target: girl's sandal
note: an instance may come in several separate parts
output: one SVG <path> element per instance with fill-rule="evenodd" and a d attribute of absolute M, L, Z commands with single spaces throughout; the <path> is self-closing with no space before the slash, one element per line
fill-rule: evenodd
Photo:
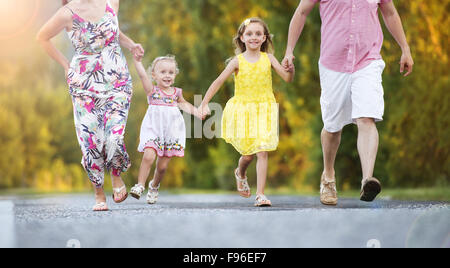
<path fill-rule="evenodd" d="M 104 212 L 109 210 L 106 203 L 104 202 L 100 202 L 102 203 L 97 203 L 93 208 L 92 210 L 95 212 Z"/>
<path fill-rule="evenodd" d="M 267 199 L 268 198 L 264 195 L 257 195 L 255 205 L 255 207 L 271 207 L 272 205 L 271 201 Z"/>
<path fill-rule="evenodd" d="M 146 199 L 148 204 L 152 204 L 151 205 L 156 203 L 158 199 L 159 194 L 158 190 L 159 192 L 160 185 L 159 185 L 155 188 L 152 186 L 153 182 L 152 180 L 149 184 L 149 189 L 147 194 L 147 198 Z"/>
<path fill-rule="evenodd" d="M 144 192 L 145 191 L 145 187 L 140 184 L 136 184 L 135 186 L 131 188 L 130 193 L 130 195 L 134 198 L 139 200 Z"/>
<path fill-rule="evenodd" d="M 235 176 L 237 184 L 237 189 L 239 193 L 239 195 L 245 198 L 249 198 L 251 195 L 251 191 L 249 186 L 247 176 L 245 179 L 241 179 L 238 174 L 238 169 L 236 169 L 235 172 Z"/>
<path fill-rule="evenodd" d="M 126 187 L 124 184 L 122 187 L 118 188 L 113 188 L 113 193 L 112 197 L 114 202 L 117 203 L 121 203 L 127 199 L 128 195 L 128 193 L 126 191 Z M 116 200 L 115 195 L 117 195 L 123 192 L 123 190 L 125 190 L 125 194 L 121 199 L 117 199 Z"/>

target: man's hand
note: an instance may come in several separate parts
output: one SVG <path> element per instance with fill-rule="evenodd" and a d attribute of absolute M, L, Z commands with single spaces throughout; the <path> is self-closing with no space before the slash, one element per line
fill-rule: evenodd
<path fill-rule="evenodd" d="M 404 51 L 401 57 L 400 64 L 400 73 L 402 73 L 402 75 L 405 71 L 406 69 L 406 73 L 404 75 L 404 77 L 406 77 L 411 74 L 413 70 L 414 62 L 410 52 L 408 48 L 407 50 Z"/>
<path fill-rule="evenodd" d="M 288 72 L 293 72 L 295 68 L 294 64 L 295 56 L 292 54 L 286 54 L 285 58 L 283 59 L 282 64 L 283 68 Z"/>

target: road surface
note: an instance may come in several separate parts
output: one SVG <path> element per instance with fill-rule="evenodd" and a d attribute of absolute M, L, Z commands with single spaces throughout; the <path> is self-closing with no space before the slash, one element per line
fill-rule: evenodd
<path fill-rule="evenodd" d="M 0 247 L 97 247 L 193 248 L 249 248 L 354 247 L 360 248 L 369 247 L 450 247 L 450 203 L 442 202 L 405 202 L 386 200 L 378 200 L 372 203 L 364 203 L 356 199 L 340 199 L 338 207 L 326 207 L 320 204 L 318 197 L 287 196 L 270 196 L 274 206 L 270 208 L 253 208 L 253 199 L 246 199 L 232 195 L 173 195 L 162 193 L 158 204 L 151 206 L 146 204 L 144 199 L 138 201 L 130 197 L 123 204 L 113 205 L 109 196 L 108 202 L 111 212 L 92 213 L 93 195 L 66 195 L 19 198 L 3 197 L 0 203 Z"/>

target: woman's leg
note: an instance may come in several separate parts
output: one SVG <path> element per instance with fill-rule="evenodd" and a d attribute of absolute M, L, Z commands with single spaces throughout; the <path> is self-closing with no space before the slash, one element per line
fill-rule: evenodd
<path fill-rule="evenodd" d="M 100 109 L 98 105 L 99 101 L 97 99 L 90 97 L 72 97 L 74 113 L 74 121 L 78 140 L 83 156 L 81 162 L 90 180 L 97 189 L 102 189 L 104 182 L 104 160 L 102 156 L 103 144 L 101 141 L 102 133 L 99 129 L 98 116 Z"/>
<path fill-rule="evenodd" d="M 125 185 L 121 177 L 120 178 L 121 173 L 127 171 L 130 165 L 130 160 L 124 142 L 125 131 L 130 105 L 130 96 L 126 94 L 120 93 L 108 99 L 104 106 L 104 113 L 103 118 L 105 137 L 104 136 L 105 146 L 104 155 L 107 169 L 112 171 L 112 182 L 113 188 L 120 188 Z M 125 189 L 116 195 L 116 198 L 120 200 L 127 194 Z"/>
<path fill-rule="evenodd" d="M 268 163 L 268 152 L 260 152 L 256 154 L 257 156 L 257 164 L 256 168 L 257 174 L 257 195 L 264 195 L 264 191 L 267 177 Z"/>
<path fill-rule="evenodd" d="M 98 188 L 94 185 L 93 184 L 95 191 L 95 196 L 96 204 L 105 203 L 106 203 L 106 197 L 104 191 L 104 189 L 102 188 Z"/>

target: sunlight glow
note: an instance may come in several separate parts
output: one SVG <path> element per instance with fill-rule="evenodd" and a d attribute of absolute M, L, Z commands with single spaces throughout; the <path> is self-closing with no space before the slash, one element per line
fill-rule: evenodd
<path fill-rule="evenodd" d="M 40 4 L 41 0 L 0 0 L 0 41 L 11 39 L 16 37 L 20 35 L 29 29 L 33 24 L 38 14 L 40 8 Z"/>

